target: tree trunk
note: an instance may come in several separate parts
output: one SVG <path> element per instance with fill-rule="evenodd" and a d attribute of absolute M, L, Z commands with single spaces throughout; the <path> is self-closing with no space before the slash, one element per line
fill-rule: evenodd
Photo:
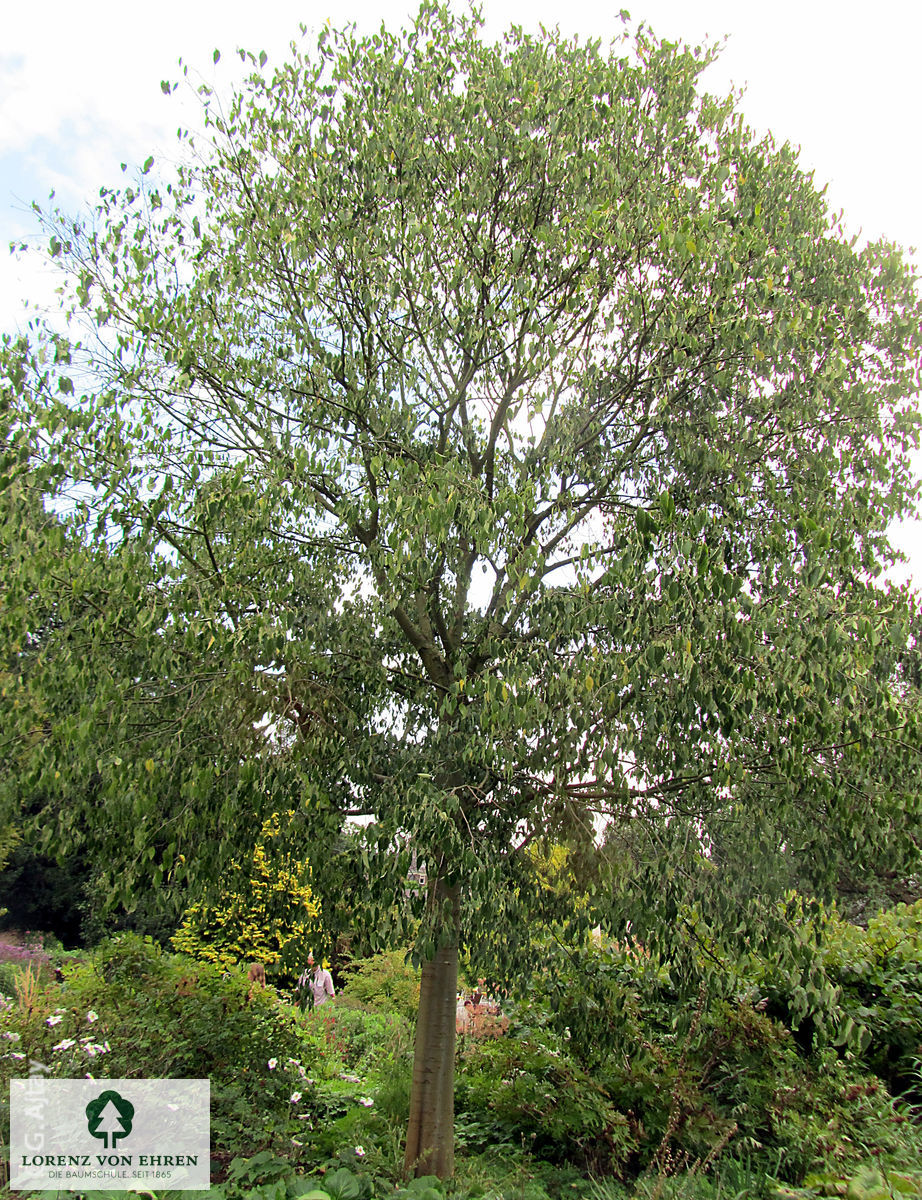
<path fill-rule="evenodd" d="M 436 880 L 432 886 L 431 899 L 437 907 L 448 901 L 450 926 L 443 931 L 444 942 L 437 949 L 433 958 L 422 966 L 420 998 L 416 1032 L 413 1074 L 404 1170 L 417 1176 L 433 1174 L 444 1180 L 453 1174 L 454 1166 L 454 1068 L 456 1007 L 460 921 L 459 890 Z"/>

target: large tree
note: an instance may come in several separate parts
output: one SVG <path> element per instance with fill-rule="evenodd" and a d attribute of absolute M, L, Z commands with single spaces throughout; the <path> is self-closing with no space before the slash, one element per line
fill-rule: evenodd
<path fill-rule="evenodd" d="M 270 73 L 261 55 L 246 86 L 221 103 L 203 88 L 204 134 L 183 138 L 184 163 L 108 192 L 86 220 L 46 214 L 51 251 L 71 277 L 75 333 L 19 389 L 69 492 L 87 537 L 106 535 L 144 568 L 117 587 L 106 621 L 127 590 L 157 602 L 150 626 L 188 666 L 188 704 L 206 674 L 238 731 L 258 725 L 274 766 L 247 786 L 176 775 L 185 807 L 157 832 L 171 847 L 189 831 L 223 832 L 214 853 L 185 854 L 184 872 L 214 875 L 223 848 L 296 789 L 308 824 L 367 812 L 364 891 L 394 921 L 393 882 L 413 849 L 429 877 L 417 943 L 423 969 L 406 1163 L 420 1172 L 452 1172 L 454 1011 L 459 947 L 509 966 L 527 942 L 528 902 L 543 891 L 526 848 L 535 837 L 607 820 L 650 849 L 618 911 L 653 938 L 680 910 L 679 882 L 707 861 L 709 818 L 720 822 L 725 845 L 737 829 L 859 822 L 865 804 L 870 849 L 903 833 L 919 763 L 901 694 L 906 598 L 872 585 L 892 556 L 885 529 L 913 505 L 907 450 L 918 442 L 920 302 L 899 251 L 885 244 L 855 249 L 789 148 L 753 138 L 733 106 L 697 88 L 712 54 L 659 41 L 646 31 L 612 49 L 514 29 L 497 45 L 481 40 L 478 21 L 426 4 L 411 29 L 395 34 L 328 33 Z M 120 813 L 152 814 L 150 788 L 121 789 L 110 759 L 108 802 Z M 143 698 L 151 715 L 171 702 L 149 679 Z M 722 894 L 711 870 L 697 904 Z M 598 916 L 589 904 L 572 914 L 576 926 Z"/>

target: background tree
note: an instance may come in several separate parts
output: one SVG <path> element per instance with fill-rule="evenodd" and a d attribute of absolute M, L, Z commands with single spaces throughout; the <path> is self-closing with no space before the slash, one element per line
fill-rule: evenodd
<path fill-rule="evenodd" d="M 425 5 L 411 29 L 364 38 L 333 32 L 271 73 L 254 56 L 249 84 L 221 105 L 203 88 L 205 127 L 174 176 L 158 178 L 150 159 L 139 182 L 103 194 L 90 219 L 46 216 L 51 249 L 73 280 L 73 317 L 87 332 L 17 389 L 67 487 L 85 486 L 74 520 L 88 538 L 115 530 L 126 568 L 101 621 L 109 629 L 124 594 L 155 607 L 150 626 L 183 700 L 147 679 L 146 711 L 185 744 L 201 710 L 187 692 L 217 651 L 213 704 L 233 733 L 229 750 L 209 727 L 225 777 L 169 754 L 172 790 L 186 803 L 149 838 L 165 768 L 138 773 L 135 759 L 106 763 L 105 803 L 136 819 L 138 851 L 126 888 L 156 859 L 166 869 L 206 878 L 280 798 L 297 792 L 318 839 L 350 812 L 366 812 L 367 914 L 393 913 L 393 890 L 413 847 L 428 869 L 428 892 L 415 948 L 423 964 L 406 1162 L 418 1171 L 451 1174 L 455 994 L 459 945 L 511 976 L 527 947 L 529 901 L 543 891 L 525 847 L 546 830 L 603 820 L 646 831 L 650 852 L 606 916 L 667 947 L 691 880 L 701 921 L 752 920 L 705 862 L 710 819 L 828 828 L 841 817 L 855 829 L 865 802 L 904 812 L 920 773 L 913 713 L 901 705 L 905 597 L 869 585 L 888 561 L 887 523 L 913 508 L 907 450 L 918 443 L 920 303 L 896 249 L 849 245 L 790 148 L 754 141 L 733 106 L 696 90 L 710 56 L 639 33 L 629 49 L 512 32 L 494 46 L 479 40 L 477 20 Z M 862 853 L 890 839 L 900 822 L 869 822 Z M 824 839 L 824 874 L 834 873 L 849 840 Z M 868 643 L 894 647 L 890 673 L 879 673 Z M 114 716 L 97 704 L 83 746 Z M 193 821 L 202 853 L 175 855 Z M 588 906 L 571 914 L 575 933 L 600 916 Z M 281 755 L 256 731 L 265 713 Z M 852 778 L 854 804 L 834 802 Z"/>

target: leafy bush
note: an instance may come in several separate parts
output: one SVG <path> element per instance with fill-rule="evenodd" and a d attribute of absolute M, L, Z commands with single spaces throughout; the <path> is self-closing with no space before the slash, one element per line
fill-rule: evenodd
<path fill-rule="evenodd" d="M 618 1114 L 627 1125 L 620 1143 L 628 1155 L 613 1164 L 624 1177 L 649 1167 L 656 1171 L 667 1156 L 674 1167 L 707 1160 L 724 1141 L 724 1154 L 749 1159 L 761 1170 L 794 1182 L 831 1164 L 857 1164 L 868 1151 L 910 1161 L 920 1142 L 880 1081 L 867 1073 L 863 1061 L 813 1037 L 810 1055 L 792 1030 L 767 1013 L 768 997 L 734 996 L 724 980 L 722 994 L 710 1000 L 703 994 L 697 1018 L 687 1028 L 693 1009 L 674 989 L 669 974 L 647 958 L 618 947 L 585 948 L 571 965 L 561 963 L 533 984 L 531 1001 L 513 1012 L 512 1036 L 503 1050 L 488 1051 L 477 1060 L 483 1079 L 472 1088 L 463 1062 L 459 1100 L 461 1138 L 470 1146 L 525 1137 L 538 1154 L 546 1154 L 551 1120 L 533 1113 L 560 1091 L 565 1103 L 555 1106 L 555 1134 L 579 1148 L 577 1161 L 593 1161 L 593 1107 Z M 559 1075 L 518 1062 L 506 1069 L 515 1044 L 556 1050 Z M 824 986 L 835 994 L 831 1011 L 839 1006 L 839 989 L 827 979 Z M 774 969 L 768 961 L 758 966 L 763 984 Z M 569 1100 L 570 1084 L 581 1092 L 577 1102 Z"/>
<path fill-rule="evenodd" d="M 787 1190 L 779 1194 L 779 1200 L 814 1200 L 819 1197 L 837 1197 L 846 1196 L 850 1200 L 894 1200 L 898 1197 L 907 1200 L 920 1200 L 922 1196 L 922 1175 L 919 1171 L 903 1172 L 881 1167 L 876 1164 L 866 1164 L 844 1177 L 841 1172 L 823 1172 L 809 1175 L 797 1191 Z"/>
<path fill-rule="evenodd" d="M 242 973 L 222 973 L 216 966 L 165 953 L 149 939 L 125 933 L 95 949 L 84 962 L 67 968 L 63 984 L 45 984 L 42 1004 L 29 1013 L 12 1005 L 2 1014 L 0 1036 L 15 1047 L 0 1059 L 0 1079 L 24 1074 L 29 1057 L 46 1065 L 51 1076 L 72 1077 L 99 1070 L 111 1077 L 183 1077 L 211 1079 L 213 1144 L 219 1149 L 257 1149 L 294 1127 L 293 1095 L 298 1091 L 308 1104 L 311 1090 L 300 1058 L 301 1048 L 291 1011 L 279 1003 L 271 989 L 251 988 Z"/>
<path fill-rule="evenodd" d="M 895 1092 L 913 1091 L 916 1100 L 922 1099 L 916 1064 L 922 1056 L 922 900 L 912 905 L 899 905 L 870 919 L 866 930 L 834 918 L 829 922 L 824 960 L 827 973 L 840 989 L 840 1003 L 849 1026 L 843 1032 L 843 1041 L 852 1028 L 858 1031 L 861 1060 Z"/>
<path fill-rule="evenodd" d="M 921 1098 L 915 1065 L 922 1053 L 922 903 L 899 905 L 871 918 L 866 929 L 842 920 L 836 911 L 813 905 L 795 895 L 786 902 L 786 914 L 796 933 L 796 953 L 785 958 L 769 953 L 751 956 L 738 979 L 741 987 L 747 987 L 752 998 L 761 1000 L 767 1013 L 791 1031 L 802 1054 L 806 1056 L 833 1047 L 856 1056 L 864 1067 L 880 1077 L 895 1094 L 914 1089 L 916 1101 Z"/>
<path fill-rule="evenodd" d="M 309 1058 L 317 1064 L 319 1070 L 327 1076 L 335 1072 L 347 1071 L 364 1076 L 375 1072 L 382 1063 L 405 1050 L 410 1040 L 408 1022 L 395 1013 L 371 1012 L 345 1007 L 337 1003 L 324 1005 L 305 1014 L 300 1031 L 301 1042 Z"/>
<path fill-rule="evenodd" d="M 420 983 L 420 972 L 406 961 L 406 954 L 401 949 L 379 953 L 365 959 L 353 959 L 346 971 L 346 981 L 341 994 L 346 1002 L 357 1002 L 370 1008 L 398 1014 L 411 1023 L 415 1022 L 419 1003 Z"/>
<path fill-rule="evenodd" d="M 747 1001 L 718 1003 L 706 1013 L 699 1041 L 688 1057 L 696 1086 L 724 1120 L 733 1120 L 738 1127 L 732 1143 L 732 1153 L 756 1156 L 780 1178 L 799 1182 L 807 1172 L 834 1163 L 857 1163 L 867 1150 L 899 1156 L 903 1153 L 906 1116 L 896 1108 L 880 1081 L 862 1071 L 857 1063 L 843 1060 L 829 1047 L 805 1060 L 790 1030 L 758 1011 Z"/>
<path fill-rule="evenodd" d="M 755 984 L 746 997 L 723 994 L 701 1004 L 689 1030 L 688 1011 L 665 970 L 618 947 L 584 950 L 571 969 L 535 980 L 532 1001 L 513 1010 L 510 1034 L 493 1042 L 462 1045 L 456 1090 L 457 1139 L 472 1194 L 535 1200 L 583 1195 L 584 1173 L 616 1173 L 625 1184 L 642 1171 L 653 1188 L 665 1170 L 680 1170 L 726 1144 L 718 1168 L 720 1178 L 781 1179 L 806 1200 L 823 1194 L 828 1180 L 854 1182 L 870 1155 L 904 1176 L 922 1157 L 922 1131 L 865 1067 L 878 1053 L 912 1069 L 919 906 L 877 918 L 868 929 L 829 924 L 823 953 L 842 1012 L 867 1023 L 866 1045 L 836 1047 L 815 1038 L 809 1055 L 790 1028 L 772 1017 Z M 324 1183 L 344 1169 L 372 1196 L 390 1195 L 399 1176 L 402 1140 L 408 1112 L 412 1037 L 392 983 L 416 979 L 399 952 L 358 963 L 343 996 L 306 1016 L 279 1002 L 272 989 L 250 988 L 242 973 L 162 952 L 151 940 L 123 934 L 79 958 L 65 956 L 63 985 L 35 973 L 0 1010 L 0 1087 L 36 1058 L 59 1077 L 86 1074 L 211 1077 L 213 1101 L 213 1140 L 218 1160 L 238 1162 L 214 1195 L 293 1199 L 315 1186 L 297 1170 L 325 1163 Z M 714 1200 L 714 1186 L 698 1172 L 691 1196 Z M 763 984 L 773 968 L 769 960 L 759 967 Z"/>
<path fill-rule="evenodd" d="M 290 1163 L 268 1152 L 262 1152 L 250 1158 L 237 1157 L 231 1165 L 226 1183 L 210 1191 L 211 1200 L 371 1200 L 374 1195 L 387 1195 L 390 1200 L 445 1200 L 441 1182 L 433 1176 L 412 1180 L 406 1186 L 395 1190 L 391 1183 L 375 1189 L 376 1182 L 368 1172 L 341 1166 L 314 1180 L 295 1174 Z M 358 1166 L 364 1154 L 351 1156 L 351 1166 Z"/>
<path fill-rule="evenodd" d="M 0 876 L 5 871 L 10 856 L 21 840 L 21 835 L 14 825 L 7 824 L 0 827 Z M 4 907 L 0 907 L 0 916 L 4 915 L 9 911 Z"/>
<path fill-rule="evenodd" d="M 528 1037 L 531 1031 L 549 1028 L 566 1039 L 571 1055 L 590 1074 L 613 1055 L 636 1053 L 657 1027 L 670 1025 L 671 1013 L 660 996 L 664 975 L 650 960 L 618 944 L 601 946 L 587 945 L 576 955 L 561 952 L 549 958 L 530 986 L 525 1003 L 509 1007 L 513 1033 Z"/>
<path fill-rule="evenodd" d="M 14 989 L 17 970 L 13 965 L 7 962 L 0 962 L 0 995 L 5 996 L 12 996 Z"/>
<path fill-rule="evenodd" d="M 473 1044 L 463 1058 L 456 1085 L 456 1108 L 464 1141 L 475 1149 L 497 1142 L 523 1143 L 533 1152 L 552 1161 L 574 1155 L 585 1165 L 596 1168 L 624 1163 L 637 1146 L 627 1117 L 617 1110 L 604 1090 L 558 1046 L 532 1038 L 521 1040 L 508 1038 Z"/>

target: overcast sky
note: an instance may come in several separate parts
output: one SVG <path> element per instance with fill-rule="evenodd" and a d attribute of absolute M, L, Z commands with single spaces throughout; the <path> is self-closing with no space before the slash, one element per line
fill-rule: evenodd
<path fill-rule="evenodd" d="M 800 147 L 803 168 L 814 171 L 834 210 L 843 209 L 848 230 L 870 240 L 884 236 L 907 248 L 922 246 L 922 175 L 919 125 L 922 111 L 922 5 L 916 0 L 879 0 L 875 5 L 808 0 L 754 4 L 741 0 L 616 0 L 612 7 L 587 0 L 487 0 L 483 8 L 489 37 L 513 22 L 536 31 L 539 24 L 607 41 L 623 29 L 617 13 L 622 5 L 661 36 L 697 45 L 704 39 L 727 42 L 718 62 L 705 74 L 705 86 L 722 94 L 732 85 L 747 89 L 741 106 L 751 126 Z M 132 9 L 121 0 L 42 0 L 30 3 L 5 4 L 0 45 L 0 247 L 36 232 L 28 205 L 55 189 L 60 205 L 76 208 L 121 178 L 119 163 L 138 164 L 161 148 L 169 155 L 177 126 L 196 124 L 190 96 L 181 88 L 169 99 L 161 93 L 160 80 L 178 80 L 180 56 L 207 81 L 230 86 L 235 52 L 240 45 L 279 62 L 302 22 L 313 32 L 328 19 L 335 25 L 354 20 L 362 31 L 405 22 L 419 6 L 398 1 L 303 5 L 281 0 L 166 0 Z M 0 268 L 0 328 L 8 332 L 24 324 L 22 299 L 47 296 L 47 286 L 30 269 L 3 256 Z M 922 588 L 922 525 L 895 531 L 895 539 L 912 557 L 906 576 Z M 217 68 L 212 60 L 216 47 L 223 55 Z"/>

